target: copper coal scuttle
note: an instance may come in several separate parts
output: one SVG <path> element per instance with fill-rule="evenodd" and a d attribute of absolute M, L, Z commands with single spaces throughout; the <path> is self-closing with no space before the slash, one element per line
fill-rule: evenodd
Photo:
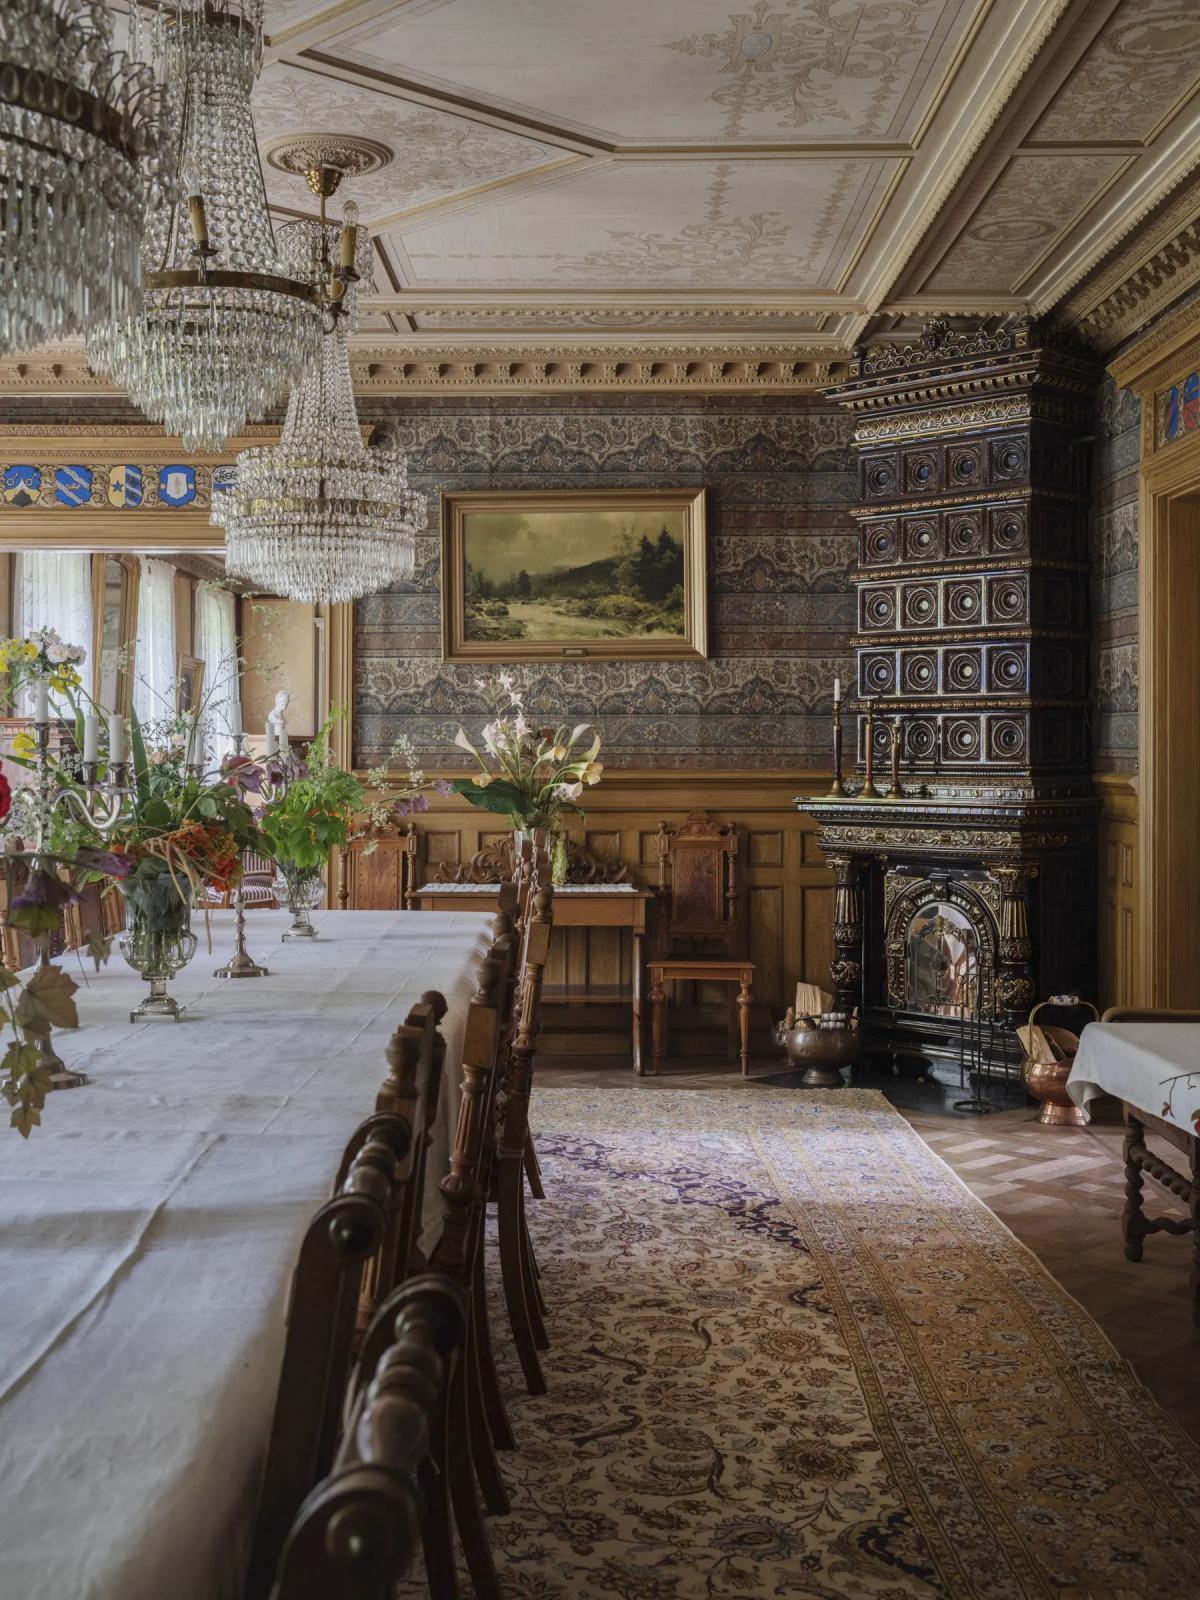
<path fill-rule="evenodd" d="M 776 1040 L 785 1050 L 792 1068 L 802 1074 L 801 1085 L 807 1087 L 844 1087 L 842 1069 L 856 1062 L 862 1047 L 857 1017 L 832 1010 L 833 998 L 814 985 L 801 983 L 797 987 L 796 1002 L 776 1028 Z"/>

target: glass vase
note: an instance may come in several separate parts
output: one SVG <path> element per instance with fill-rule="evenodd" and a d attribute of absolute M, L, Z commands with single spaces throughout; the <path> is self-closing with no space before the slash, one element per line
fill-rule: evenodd
<path fill-rule="evenodd" d="M 325 888 L 323 873 L 321 867 L 299 867 L 289 863 L 277 862 L 273 887 L 277 904 L 291 912 L 292 922 L 282 935 L 282 940 L 311 940 L 317 937 L 317 931 L 311 921 L 310 912 L 323 900 Z"/>
<path fill-rule="evenodd" d="M 167 990 L 168 981 L 192 959 L 198 942 L 190 926 L 192 906 L 190 885 L 166 875 L 125 889 L 126 929 L 119 941 L 125 961 L 151 985 L 149 994 L 130 1014 L 130 1021 L 152 1020 L 178 1022 L 185 1011 Z"/>

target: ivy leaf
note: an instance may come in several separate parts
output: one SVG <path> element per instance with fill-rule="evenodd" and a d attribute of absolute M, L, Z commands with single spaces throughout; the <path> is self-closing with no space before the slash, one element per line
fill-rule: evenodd
<path fill-rule="evenodd" d="M 20 983 L 16 973 L 0 963 L 0 992 L 10 989 Z"/>
<path fill-rule="evenodd" d="M 10 1126 L 18 1131 L 23 1138 L 28 1138 L 34 1127 L 39 1126 L 41 1122 L 40 1109 L 31 1104 L 23 1102 L 14 1106 L 10 1118 Z"/>
<path fill-rule="evenodd" d="M 52 965 L 35 972 L 26 985 L 16 1009 L 17 1021 L 25 1030 L 38 1036 L 48 1035 L 53 1027 L 68 1029 L 78 1028 L 79 1024 L 77 1009 L 73 998 L 78 986 L 64 971 Z"/>
<path fill-rule="evenodd" d="M 113 936 L 92 931 L 88 933 L 85 940 L 85 947 L 93 962 L 97 972 L 110 959 L 113 940 Z"/>

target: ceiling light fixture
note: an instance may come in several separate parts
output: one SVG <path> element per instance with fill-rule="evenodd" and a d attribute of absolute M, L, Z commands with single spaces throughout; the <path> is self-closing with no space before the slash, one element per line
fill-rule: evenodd
<path fill-rule="evenodd" d="M 424 515 L 424 498 L 409 488 L 404 457 L 395 449 L 364 446 L 353 394 L 346 338 L 357 318 L 357 282 L 370 277 L 372 254 L 368 235 L 357 227 L 357 206 L 347 203 L 342 228 L 326 222 L 326 201 L 337 189 L 343 170 L 327 163 L 305 175 L 320 200 L 320 221 L 293 222 L 280 229 L 280 240 L 293 260 L 312 262 L 312 275 L 322 285 L 326 327 L 321 351 L 292 390 L 281 440 L 276 447 L 246 449 L 237 458 L 233 482 L 213 498 L 212 522 L 225 528 L 227 570 L 231 575 L 291 599 L 311 603 L 347 602 L 411 577 L 414 569 L 415 535 Z"/>
<path fill-rule="evenodd" d="M 83 0 L 4 0 L 0 8 L 0 355 L 81 333 L 96 319 L 127 315 L 136 306 L 140 287 L 140 241 L 147 204 L 158 207 L 166 148 L 160 95 L 149 68 L 135 64 L 113 46 L 113 20 L 106 3 L 90 4 Z"/>
<path fill-rule="evenodd" d="M 253 416 L 261 416 L 321 348 L 320 286 L 288 269 L 271 226 L 249 99 L 261 63 L 263 0 L 164 0 L 147 22 L 138 3 L 131 9 L 131 49 L 141 57 L 145 39 L 157 76 L 165 83 L 178 157 L 180 201 L 148 217 L 143 245 L 144 303 L 140 314 L 93 327 L 87 342 L 90 364 L 127 392 L 148 416 L 181 437 L 188 450 L 217 451 Z"/>

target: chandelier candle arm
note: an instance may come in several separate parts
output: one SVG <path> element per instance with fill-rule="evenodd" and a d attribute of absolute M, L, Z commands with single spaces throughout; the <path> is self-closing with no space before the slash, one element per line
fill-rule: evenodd
<path fill-rule="evenodd" d="M 189 451 L 216 451 L 252 417 L 262 416 L 319 351 L 322 329 L 321 287 L 308 271 L 294 271 L 281 254 L 270 220 L 250 102 L 261 60 L 263 0 L 176 0 L 144 17 L 142 3 L 131 7 L 131 36 L 136 50 L 147 48 L 157 79 L 164 85 L 183 199 L 148 217 L 142 240 L 143 296 L 139 313 L 100 321 L 89 330 L 88 356 L 93 368 L 124 389 L 148 417 L 180 436 Z"/>

